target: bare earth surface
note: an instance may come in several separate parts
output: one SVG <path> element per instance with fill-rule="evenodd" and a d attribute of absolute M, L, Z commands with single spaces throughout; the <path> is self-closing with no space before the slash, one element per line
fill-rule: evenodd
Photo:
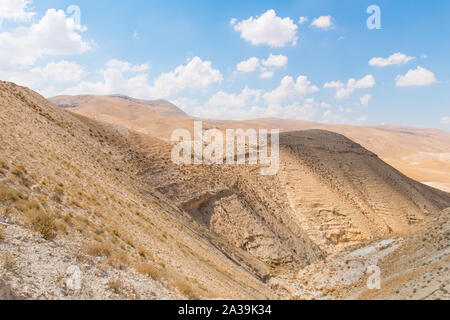
<path fill-rule="evenodd" d="M 444 191 L 450 192 L 450 132 L 431 129 L 426 129 L 396 126 L 381 126 L 373 127 L 361 126 L 331 125 L 293 120 L 269 118 L 244 121 L 223 121 L 203 119 L 205 128 L 215 127 L 221 129 L 236 128 L 249 129 L 279 129 L 284 132 L 314 129 L 326 130 L 342 134 L 376 154 L 386 162 L 413 179 L 427 184 Z M 175 106 L 165 101 L 149 101 L 137 100 L 122 96 L 103 97 L 99 96 L 62 96 L 49 99 L 56 104 L 70 109 L 70 111 L 90 117 L 94 119 L 101 120 L 164 139 L 169 139 L 174 129 L 181 128 L 187 128 L 192 129 L 192 122 L 194 118 L 187 115 Z"/>
<path fill-rule="evenodd" d="M 285 132 L 280 137 L 280 170 L 276 176 L 260 176 L 261 165 L 225 166 L 221 165 L 177 166 L 170 159 L 172 144 L 154 134 L 166 132 L 173 126 L 192 127 L 192 119 L 166 101 L 151 102 L 122 97 L 58 97 L 60 108 L 28 89 L 0 81 L 0 299 L 272 299 L 393 298 L 448 299 L 449 274 L 448 269 L 449 220 L 450 194 L 415 181 L 383 162 L 374 150 L 393 148 L 391 138 L 406 139 L 394 154 L 419 164 L 448 151 L 446 132 L 393 128 L 371 128 L 370 138 L 378 132 L 386 141 L 377 136 L 369 150 L 343 135 L 310 127 L 307 131 Z M 381 290 L 369 290 L 366 285 L 371 265 L 381 269 Z M 81 289 L 74 288 L 70 281 L 74 267 L 81 272 Z M 230 123 L 210 122 L 205 127 L 228 127 Z M 442 156 L 432 160 L 445 163 L 448 159 Z M 341 127 L 351 133 L 357 127 Z M 427 145 L 429 141 L 435 141 L 434 148 Z M 414 156 L 408 153 L 415 144 Z M 432 170 L 446 170 L 445 165 Z M 409 138 L 414 130 L 417 138 Z"/>

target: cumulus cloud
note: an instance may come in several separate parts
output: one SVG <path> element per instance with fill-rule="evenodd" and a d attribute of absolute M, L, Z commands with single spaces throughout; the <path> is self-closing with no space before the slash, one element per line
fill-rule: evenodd
<path fill-rule="evenodd" d="M 263 79 L 269 79 L 273 77 L 274 75 L 274 71 L 264 71 L 260 74 L 260 78 Z"/>
<path fill-rule="evenodd" d="M 450 124 L 450 117 L 443 117 L 440 122 L 442 124 Z"/>
<path fill-rule="evenodd" d="M 199 104 L 197 100 L 198 99 L 194 99 L 186 97 L 179 97 L 177 98 L 172 100 L 171 102 L 178 107 L 184 111 L 188 113 L 192 113 L 195 109 L 199 108 Z"/>
<path fill-rule="evenodd" d="M 362 116 L 354 120 L 347 119 L 344 115 L 337 113 L 336 113 L 331 110 L 326 110 L 320 119 L 325 123 L 332 124 L 339 124 L 356 125 L 360 125 L 365 123 L 369 119 L 365 116 Z"/>
<path fill-rule="evenodd" d="M 281 18 L 277 16 L 275 11 L 272 8 L 257 18 L 251 17 L 249 19 L 238 22 L 234 21 L 234 29 L 240 32 L 242 38 L 254 45 L 266 44 L 272 47 L 282 47 L 289 43 L 295 45 L 298 39 L 297 32 L 298 27 L 291 18 Z"/>
<path fill-rule="evenodd" d="M 302 16 L 301 18 L 300 16 L 298 23 L 301 24 L 308 22 L 308 17 L 304 16 Z"/>
<path fill-rule="evenodd" d="M 311 84 L 311 83 L 306 76 L 299 76 L 295 82 L 293 78 L 289 76 L 285 76 L 281 81 L 280 85 L 274 90 L 270 92 L 264 93 L 264 99 L 268 105 L 280 105 L 285 101 L 289 99 L 298 98 L 302 98 L 307 95 L 312 94 L 318 91 L 320 89 L 316 86 Z"/>
<path fill-rule="evenodd" d="M 261 90 L 255 90 L 245 87 L 240 94 L 231 94 L 220 91 L 215 94 L 206 102 L 205 106 L 208 108 L 244 108 L 259 103 L 261 96 Z"/>
<path fill-rule="evenodd" d="M 163 97 L 169 97 L 174 95 L 185 89 L 204 89 L 215 83 L 221 83 L 223 80 L 223 76 L 219 70 L 213 68 L 211 61 L 202 61 L 200 57 L 195 57 L 187 63 L 188 64 L 177 67 L 173 72 L 165 73 L 158 77 L 154 82 L 152 90 L 154 96 Z"/>
<path fill-rule="evenodd" d="M 312 98 L 308 98 L 303 101 L 303 103 L 295 102 L 284 107 L 282 112 L 280 116 L 284 118 L 300 120 L 312 120 L 319 110 L 319 104 Z"/>
<path fill-rule="evenodd" d="M 9 71 L 0 71 L 0 77 L 24 86 L 30 87 L 42 93 L 44 87 L 49 87 L 55 84 L 60 84 L 75 83 L 81 81 L 81 80 L 85 74 L 84 68 L 75 62 L 63 61 L 51 62 L 41 67 L 25 68 Z"/>
<path fill-rule="evenodd" d="M 387 58 L 383 58 L 379 57 L 373 58 L 369 61 L 369 65 L 374 66 L 380 67 L 384 67 L 394 65 L 399 65 L 408 63 L 410 61 L 415 59 L 414 57 L 408 56 L 402 53 L 396 53 Z"/>
<path fill-rule="evenodd" d="M 237 71 L 242 72 L 248 73 L 249 72 L 253 72 L 259 67 L 260 63 L 259 64 L 259 59 L 255 57 L 253 57 L 239 63 L 236 68 Z"/>
<path fill-rule="evenodd" d="M 344 88 L 339 89 L 336 93 L 336 99 L 344 99 L 349 98 L 350 95 L 357 89 L 363 89 L 372 88 L 376 83 L 374 78 L 373 75 L 368 75 L 357 81 L 353 78 L 348 80 L 347 86 Z"/>
<path fill-rule="evenodd" d="M 24 0 L 2 0 L 0 3 L 0 27 L 1 27 L 3 20 L 9 20 L 18 21 L 22 22 L 30 20 L 36 13 L 29 10 L 29 5 L 32 1 Z"/>
<path fill-rule="evenodd" d="M 340 81 L 329 81 L 331 82 L 326 82 L 323 87 L 326 88 L 332 88 L 339 89 L 344 87 L 345 85 Z"/>
<path fill-rule="evenodd" d="M 0 66 L 21 65 L 29 66 L 34 65 L 37 59 L 46 56 L 51 56 L 76 55 L 81 54 L 91 49 L 90 44 L 84 40 L 79 32 L 80 28 L 75 23 L 72 18 L 68 18 L 62 10 L 49 9 L 43 18 L 38 22 L 26 27 L 22 26 L 15 29 L 10 32 L 4 32 L 0 33 Z"/>
<path fill-rule="evenodd" d="M 329 16 L 321 16 L 317 18 L 314 19 L 310 26 L 319 28 L 325 30 L 327 30 L 333 27 L 334 25 L 331 15 L 327 15 Z"/>
<path fill-rule="evenodd" d="M 162 74 L 152 83 L 149 82 L 148 75 L 142 71 L 147 70 L 148 65 L 132 65 L 131 63 L 114 60 L 108 61 L 106 70 L 102 70 L 103 80 L 96 82 L 92 82 L 84 81 L 75 86 L 64 91 L 64 94 L 111 94 L 119 92 L 138 98 L 160 99 L 173 97 L 177 94 L 187 89 L 205 89 L 215 83 L 219 83 L 223 81 L 223 77 L 220 71 L 213 68 L 210 61 L 202 61 L 200 57 L 195 57 L 185 65 L 178 66 L 175 70 Z M 130 72 L 133 74 L 129 77 L 125 76 L 125 72 Z"/>
<path fill-rule="evenodd" d="M 118 59 L 113 59 L 109 61 L 108 61 L 106 65 L 108 68 L 117 69 L 123 72 L 136 72 L 134 73 L 140 72 L 144 72 L 149 70 L 149 64 L 133 65 L 130 62 L 117 60 Z"/>
<path fill-rule="evenodd" d="M 287 65 L 288 61 L 288 58 L 285 56 L 281 54 L 280 55 L 276 55 L 270 54 L 270 55 L 267 59 L 262 61 L 262 64 L 267 67 L 275 67 L 279 68 Z"/>
<path fill-rule="evenodd" d="M 417 69 L 410 70 L 404 75 L 398 75 L 396 78 L 396 85 L 399 87 L 422 86 L 429 86 L 435 83 L 436 79 L 434 73 L 422 67 L 418 66 Z"/>
<path fill-rule="evenodd" d="M 368 94 L 364 95 L 364 96 L 360 98 L 360 101 L 362 105 L 367 107 L 369 104 L 372 98 L 372 95 L 371 94 Z"/>

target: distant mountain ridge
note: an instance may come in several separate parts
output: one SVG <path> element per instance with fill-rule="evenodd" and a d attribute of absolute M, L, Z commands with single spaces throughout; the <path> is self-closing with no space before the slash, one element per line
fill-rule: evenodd
<path fill-rule="evenodd" d="M 278 129 L 282 132 L 316 129 L 332 131 L 343 135 L 375 153 L 386 162 L 410 177 L 414 179 L 439 188 L 445 191 L 450 191 L 450 161 L 446 161 L 444 155 L 450 153 L 450 132 L 440 130 L 387 125 L 383 126 L 368 126 L 334 125 L 296 120 L 268 118 L 241 121 L 225 120 L 201 119 L 188 115 L 173 104 L 164 100 L 147 100 L 135 99 L 121 94 L 108 96 L 64 96 L 49 98 L 52 102 L 64 108 L 70 108 L 70 111 L 98 120 L 108 122 L 160 138 L 165 139 L 170 139 L 171 134 L 175 129 L 182 128 L 193 130 L 193 119 L 203 120 L 204 128 L 233 129 L 241 128 L 268 129 Z"/>

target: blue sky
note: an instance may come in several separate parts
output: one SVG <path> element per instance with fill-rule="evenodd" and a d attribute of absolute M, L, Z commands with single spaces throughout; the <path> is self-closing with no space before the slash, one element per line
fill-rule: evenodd
<path fill-rule="evenodd" d="M 62 94 L 102 94 L 123 93 L 137 98 L 156 99 L 163 98 L 173 102 L 191 114 L 204 117 L 227 119 L 243 119 L 263 117 L 278 117 L 334 123 L 373 125 L 390 124 L 450 129 L 450 71 L 448 59 L 450 52 L 450 22 L 447 18 L 450 11 L 450 1 L 393 1 L 331 0 L 299 1 L 122 1 L 0 0 L 0 79 L 13 81 L 30 87 L 47 96 Z M 370 15 L 366 11 L 370 5 L 377 5 L 381 12 L 381 30 L 369 30 L 366 22 Z M 80 9 L 80 15 L 66 9 L 74 5 Z"/>

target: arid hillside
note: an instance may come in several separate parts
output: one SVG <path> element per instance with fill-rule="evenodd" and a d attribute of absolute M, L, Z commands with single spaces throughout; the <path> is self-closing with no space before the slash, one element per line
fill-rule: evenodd
<path fill-rule="evenodd" d="M 408 176 L 414 179 L 445 191 L 450 192 L 450 133 L 438 130 L 395 126 L 380 126 L 376 127 L 337 125 L 328 125 L 317 123 L 293 120 L 269 118 L 244 121 L 232 121 L 204 120 L 204 127 L 224 129 L 242 128 L 267 129 L 277 128 L 284 132 L 314 129 L 326 130 L 339 133 L 360 144 L 365 148 L 373 152 L 386 162 Z M 165 101 L 152 101 L 138 100 L 122 96 L 107 97 L 93 96 L 72 97 L 62 96 L 49 99 L 54 103 L 63 107 L 70 108 L 70 111 L 92 118 L 108 122 L 160 138 L 169 139 L 172 132 L 178 128 L 192 128 L 192 117 L 188 116 L 179 109 Z"/>
<path fill-rule="evenodd" d="M 70 113 L 57 107 L 30 90 L 2 81 L 0 87 L 0 225 L 0 249 L 1 263 L 0 282 L 13 284 L 11 290 L 16 297 L 34 299 L 45 298 L 56 299 L 79 298 L 112 299 L 120 298 L 139 299 L 206 298 L 250 298 L 261 299 L 278 297 L 264 282 L 269 268 L 243 251 L 232 247 L 192 219 L 151 186 L 138 180 L 139 163 L 147 157 L 137 149 L 128 130 L 102 124 Z M 83 273 L 83 288 L 81 293 L 73 292 L 64 283 L 69 266 L 77 266 Z"/>
<path fill-rule="evenodd" d="M 444 210 L 450 206 L 450 194 L 416 182 L 382 161 L 377 155 L 342 135 L 324 130 L 311 130 L 282 133 L 280 139 L 280 169 L 276 176 L 261 176 L 260 165 L 175 165 L 171 160 L 172 143 L 133 129 L 135 119 L 161 119 L 160 127 L 172 125 L 175 118 L 189 127 L 192 119 L 164 102 L 165 112 L 180 115 L 167 117 L 155 112 L 151 104 L 117 96 L 104 98 L 94 104 L 100 115 L 92 117 L 90 105 L 73 108 L 73 101 L 61 109 L 29 89 L 0 81 L 0 297 L 32 299 L 171 299 L 176 298 L 291 299 L 322 298 L 332 287 L 338 299 L 357 294 L 364 298 L 367 293 L 355 291 L 364 279 L 364 268 L 343 283 L 329 281 L 337 270 L 333 264 L 365 247 L 375 246 L 375 250 L 389 250 L 377 263 L 394 262 L 395 272 L 404 267 L 395 256 L 401 249 L 412 255 L 408 240 L 427 234 L 449 219 Z M 440 230 L 435 241 L 427 235 L 430 251 L 423 254 L 434 256 L 448 240 L 447 230 Z M 74 267 L 83 273 L 81 289 L 74 289 L 67 280 Z M 328 282 L 311 282 L 311 272 L 318 275 L 330 267 Z M 111 101 L 115 103 L 120 102 L 111 116 Z M 386 267 L 384 277 L 391 277 L 391 269 Z M 85 107 L 87 117 L 75 111 Z M 443 277 L 436 285 L 441 286 L 449 277 Z M 415 267 L 418 257 L 407 266 Z M 96 97 L 78 97 L 90 100 Z"/>

